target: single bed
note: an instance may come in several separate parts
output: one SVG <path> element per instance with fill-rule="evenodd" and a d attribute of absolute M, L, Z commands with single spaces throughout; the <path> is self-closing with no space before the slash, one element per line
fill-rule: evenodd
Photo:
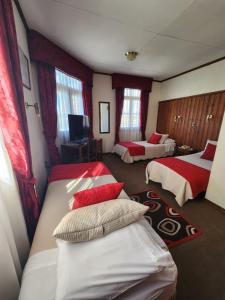
<path fill-rule="evenodd" d="M 118 154 L 125 163 L 132 163 L 135 161 L 144 160 L 162 157 L 171 156 L 174 154 L 175 147 L 176 145 L 174 140 L 170 139 L 168 139 L 165 143 L 161 144 L 152 144 L 146 141 L 131 142 L 119 143 L 116 144 L 113 149 L 112 152 Z M 136 147 L 134 146 L 137 145 Z"/>
<path fill-rule="evenodd" d="M 146 168 L 146 184 L 150 180 L 161 183 L 163 188 L 173 193 L 178 204 L 182 207 L 187 201 L 195 198 L 199 194 L 206 191 L 211 170 L 212 166 L 212 161 L 200 158 L 203 152 L 193 154 L 184 156 L 154 160 L 149 163 Z"/>
<path fill-rule="evenodd" d="M 78 243 L 75 246 L 77 261 L 74 261 L 74 271 L 77 278 L 76 284 L 77 290 L 77 299 L 81 299 L 85 300 L 90 299 L 135 299 L 139 300 L 144 299 L 169 299 L 175 294 L 177 271 L 176 266 L 167 248 L 162 240 L 149 225 L 143 217 L 140 221 L 116 231 L 102 238 L 86 242 Z M 57 286 L 57 253 L 58 251 L 55 240 L 52 236 L 53 231 L 62 218 L 68 211 L 75 192 L 108 183 L 117 182 L 111 174 L 109 170 L 101 163 L 96 163 L 80 164 L 73 165 L 76 170 L 75 174 L 69 164 L 69 169 L 60 170 L 60 168 L 50 176 L 50 182 L 41 214 L 32 245 L 29 258 L 24 271 L 23 276 L 21 290 L 19 300 L 54 300 Z M 112 268 L 107 277 L 103 276 L 99 273 L 99 264 L 104 265 L 110 262 L 114 262 L 118 269 Z M 85 256 L 91 262 L 92 272 L 89 271 L 90 264 L 81 262 Z M 124 282 L 123 291 L 118 294 L 118 283 Z M 123 191 L 119 194 L 119 198 L 128 198 L 127 194 Z M 110 297 L 105 297 L 109 292 L 114 291 Z M 97 277 L 98 285 L 94 282 Z M 99 279 L 101 283 L 99 286 Z"/>

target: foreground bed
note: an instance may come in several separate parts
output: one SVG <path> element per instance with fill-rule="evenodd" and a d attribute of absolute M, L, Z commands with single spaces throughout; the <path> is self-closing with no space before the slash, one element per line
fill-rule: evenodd
<path fill-rule="evenodd" d="M 132 142 L 122 142 L 115 145 L 112 152 L 118 154 L 125 163 L 132 163 L 135 161 L 150 159 L 169 156 L 172 156 L 176 145 L 174 140 L 168 138 L 168 142 L 163 144 L 152 144 L 146 141 Z"/>
<path fill-rule="evenodd" d="M 199 152 L 199 153 L 183 156 L 172 158 L 165 158 L 152 161 L 147 165 L 146 170 L 146 184 L 150 180 L 161 183 L 163 188 L 173 193 L 178 204 L 181 206 L 190 199 L 194 199 L 201 193 L 206 191 L 209 179 L 211 169 L 212 165 L 212 161 L 207 160 L 200 158 L 203 152 Z"/>
<path fill-rule="evenodd" d="M 172 258 L 165 244 L 144 219 L 111 233 L 104 237 L 90 241 L 74 244 L 73 248 L 76 253 L 76 260 L 71 262 L 74 266 L 73 270 L 76 280 L 73 284 L 75 290 L 76 298 L 69 299 L 138 299 L 170 299 L 175 293 L 177 270 Z M 55 240 L 52 236 L 53 231 L 62 218 L 69 210 L 69 205 L 75 192 L 107 183 L 117 182 L 107 168 L 101 163 L 69 165 L 53 169 L 44 204 L 31 249 L 30 256 L 24 271 L 20 296 L 19 300 L 50 300 L 55 299 L 57 284 L 57 257 L 58 251 Z M 123 190 L 118 198 L 129 198 Z"/>

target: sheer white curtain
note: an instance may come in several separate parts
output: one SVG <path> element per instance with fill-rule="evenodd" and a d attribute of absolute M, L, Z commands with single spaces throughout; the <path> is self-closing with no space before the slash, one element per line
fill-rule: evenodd
<path fill-rule="evenodd" d="M 141 139 L 140 122 L 140 99 L 141 91 L 137 89 L 131 89 L 125 88 L 124 93 L 124 101 L 122 115 L 120 129 L 119 136 L 120 134 L 120 140 L 123 141 L 137 141 Z"/>
<path fill-rule="evenodd" d="M 58 146 L 69 141 L 68 114 L 72 114 L 83 115 L 84 111 L 82 93 L 82 83 L 81 81 L 62 72 L 56 69 L 57 98 L 57 144 Z"/>
<path fill-rule="evenodd" d="M 0 271 L 0 299 L 10 300 L 11 299 L 17 299 L 19 291 L 21 277 L 23 268 L 27 259 L 29 252 L 29 244 L 23 215 L 21 205 L 17 184 L 14 176 L 9 157 L 4 144 L 1 131 L 0 132 L 0 159 L 1 163 L 0 180 Z"/>

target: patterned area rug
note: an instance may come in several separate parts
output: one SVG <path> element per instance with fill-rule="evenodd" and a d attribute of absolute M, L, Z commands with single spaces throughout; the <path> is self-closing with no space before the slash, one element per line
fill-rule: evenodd
<path fill-rule="evenodd" d="M 135 201 L 143 204 L 149 207 L 149 211 L 145 215 L 146 220 L 151 224 L 154 229 L 164 241 L 167 245 L 170 248 L 199 236 L 202 234 L 202 231 L 192 224 L 191 224 L 182 216 L 171 207 L 162 200 L 158 194 L 153 191 L 147 191 L 132 195 L 131 199 Z"/>

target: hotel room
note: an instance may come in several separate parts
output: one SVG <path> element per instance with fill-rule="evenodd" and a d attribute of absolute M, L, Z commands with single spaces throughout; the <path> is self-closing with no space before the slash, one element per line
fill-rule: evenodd
<path fill-rule="evenodd" d="M 225 188 L 223 176 L 225 172 L 225 43 L 225 2 L 218 0 L 113 0 L 0 0 L 0 255 L 0 299 L 5 300 L 107 300 L 111 299 L 130 300 L 220 300 L 225 299 Z"/>

